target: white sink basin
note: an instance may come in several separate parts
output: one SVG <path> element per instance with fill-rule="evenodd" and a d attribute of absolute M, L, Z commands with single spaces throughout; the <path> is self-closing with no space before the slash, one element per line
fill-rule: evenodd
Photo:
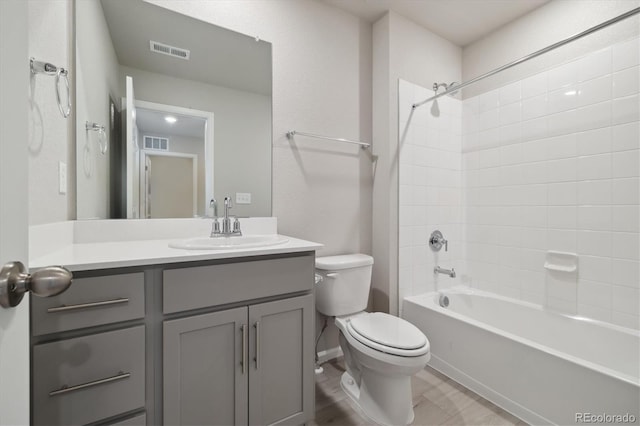
<path fill-rule="evenodd" d="M 247 236 L 237 236 L 208 238 L 197 238 L 175 241 L 169 243 L 169 247 L 178 249 L 197 250 L 216 250 L 237 249 L 262 247 L 283 244 L 290 240 L 282 235 L 249 235 Z"/>

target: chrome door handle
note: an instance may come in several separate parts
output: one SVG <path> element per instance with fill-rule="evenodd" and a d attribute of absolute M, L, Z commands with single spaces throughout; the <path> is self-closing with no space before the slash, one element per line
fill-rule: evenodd
<path fill-rule="evenodd" d="M 27 291 L 31 291 L 35 295 L 41 297 L 49 297 L 57 295 L 65 291 L 71 285 L 73 276 L 71 272 L 65 268 L 60 266 L 52 266 L 40 269 L 32 274 L 28 274 L 23 264 L 17 261 L 5 264 L 0 271 L 0 306 L 7 308 L 14 307 L 18 305 Z"/>
<path fill-rule="evenodd" d="M 257 321 L 254 325 L 256 331 L 255 334 L 255 355 L 254 359 L 255 363 L 255 370 L 259 369 L 259 354 L 260 348 L 259 344 L 260 340 L 259 334 L 260 330 L 260 321 Z"/>
<path fill-rule="evenodd" d="M 98 307 L 107 306 L 125 303 L 129 302 L 129 298 L 121 298 L 117 299 L 103 301 L 79 304 L 69 305 L 63 305 L 56 307 L 48 308 L 47 311 L 49 313 L 53 313 L 69 311 Z"/>
<path fill-rule="evenodd" d="M 113 382 L 129 378 L 132 375 L 129 373 L 118 372 L 120 373 L 114 376 L 93 381 L 73 386 L 68 386 L 64 385 L 59 389 L 49 392 L 49 396 L 54 396 L 75 391 L 99 385 Z"/>
<path fill-rule="evenodd" d="M 241 325 L 242 341 L 242 358 L 241 362 L 242 368 L 242 375 L 246 374 L 247 354 L 247 338 L 246 334 L 247 332 L 247 328 L 246 324 Z"/>

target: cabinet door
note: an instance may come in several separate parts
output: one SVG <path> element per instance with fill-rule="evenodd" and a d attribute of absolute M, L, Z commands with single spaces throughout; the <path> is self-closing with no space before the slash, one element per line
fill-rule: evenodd
<path fill-rule="evenodd" d="M 214 313 L 167 321 L 163 324 L 163 399 L 164 425 L 247 425 L 248 383 L 248 369 L 243 354 L 246 354 L 247 308 L 243 307 Z"/>
<path fill-rule="evenodd" d="M 308 422 L 313 417 L 314 389 L 313 366 L 314 307 L 312 294 L 304 296 L 255 305 L 249 307 L 250 337 L 249 341 L 250 365 L 249 402 L 249 421 L 251 425 L 302 424 Z"/>

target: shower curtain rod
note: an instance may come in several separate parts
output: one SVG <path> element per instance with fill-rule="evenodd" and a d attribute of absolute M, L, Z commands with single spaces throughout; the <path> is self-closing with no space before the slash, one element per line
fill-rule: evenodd
<path fill-rule="evenodd" d="M 527 61 L 550 51 L 595 32 L 606 27 L 640 13 L 640 6 L 629 11 L 579 33 L 548 46 L 535 52 L 507 64 L 465 82 L 450 87 L 446 90 L 427 99 L 418 103 L 411 105 L 413 110 L 431 101 L 446 95 L 457 91 L 465 87 L 470 85 Z"/>

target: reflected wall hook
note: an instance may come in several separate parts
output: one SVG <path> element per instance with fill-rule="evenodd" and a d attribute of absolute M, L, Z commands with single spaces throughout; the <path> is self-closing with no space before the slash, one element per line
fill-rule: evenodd
<path fill-rule="evenodd" d="M 35 60 L 34 58 L 30 58 L 30 70 L 33 75 L 42 74 L 53 76 L 55 75 L 55 90 L 58 107 L 63 117 L 66 118 L 70 115 L 71 108 L 70 90 L 68 76 L 68 70 L 61 67 L 57 67 L 50 63 Z M 66 100 L 67 98 L 66 106 L 63 106 L 60 94 L 60 84 L 61 76 L 64 81 L 66 92 Z"/>
<path fill-rule="evenodd" d="M 106 138 L 106 134 L 105 127 L 96 123 L 87 121 L 85 124 L 86 132 L 93 131 L 98 132 L 98 142 L 100 149 L 101 154 L 105 154 L 108 149 L 108 144 Z"/>

